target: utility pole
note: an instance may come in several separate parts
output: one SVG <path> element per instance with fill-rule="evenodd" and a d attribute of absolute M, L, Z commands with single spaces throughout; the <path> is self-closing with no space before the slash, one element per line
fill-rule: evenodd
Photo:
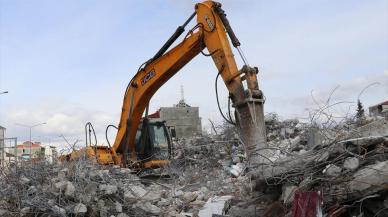
<path fill-rule="evenodd" d="M 31 139 L 32 135 L 32 128 L 42 125 L 46 124 L 46 122 L 42 122 L 44 123 L 40 123 L 32 125 L 28 125 L 20 124 L 16 123 L 16 125 L 24 127 L 29 128 L 29 143 L 30 141 L 29 150 L 29 158 L 31 161 L 32 157 L 32 143 Z"/>

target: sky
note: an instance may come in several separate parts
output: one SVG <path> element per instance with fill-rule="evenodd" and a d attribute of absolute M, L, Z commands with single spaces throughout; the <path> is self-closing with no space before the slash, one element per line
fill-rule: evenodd
<path fill-rule="evenodd" d="M 193 11 L 196 1 L 166 0 L 127 1 L 83 0 L 0 0 L 0 91 L 10 91 L 0 95 L 0 125 L 7 128 L 6 137 L 17 137 L 21 143 L 29 138 L 29 130 L 16 124 L 31 125 L 44 122 L 48 124 L 32 128 L 32 140 L 46 143 L 63 144 L 63 134 L 71 143 L 78 139 L 84 143 L 84 124 L 89 121 L 94 124 L 100 144 L 106 144 L 104 135 L 107 124 L 118 124 L 126 85 L 134 75 L 140 64 L 152 57 L 178 26 L 182 24 Z M 282 119 L 293 118 L 306 118 L 311 110 L 317 107 L 313 99 L 323 105 L 332 91 L 331 102 L 346 101 L 347 110 L 342 107 L 331 111 L 336 113 L 352 111 L 358 98 L 367 107 L 388 99 L 388 2 L 384 0 L 365 1 L 361 0 L 304 0 L 282 1 L 243 0 L 237 1 L 221 1 L 250 65 L 259 67 L 259 82 L 266 98 L 265 113 L 277 112 Z M 209 129 L 209 119 L 221 124 L 222 119 L 217 107 L 214 86 L 217 70 L 210 57 L 198 55 L 158 91 L 151 100 L 150 109 L 155 112 L 159 107 L 171 106 L 179 101 L 181 85 L 184 89 L 184 97 L 189 105 L 199 107 L 204 129 Z M 226 112 L 228 94 L 221 81 L 219 86 L 221 107 Z M 237 62 L 240 68 L 243 62 L 234 49 Z M 109 137 L 113 141 L 115 132 L 110 132 Z M 370 85 L 360 96 L 361 90 Z M 195 26 L 194 20 L 188 25 Z"/>

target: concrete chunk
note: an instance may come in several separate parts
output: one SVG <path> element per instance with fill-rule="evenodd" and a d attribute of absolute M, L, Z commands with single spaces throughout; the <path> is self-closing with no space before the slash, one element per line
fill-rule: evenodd
<path fill-rule="evenodd" d="M 85 193 L 88 195 L 95 195 L 97 193 L 98 185 L 98 184 L 94 182 L 89 182 L 91 183 L 88 183 L 84 189 Z"/>
<path fill-rule="evenodd" d="M 75 206 L 73 210 L 73 213 L 76 214 L 85 214 L 87 212 L 87 208 L 84 204 L 80 203 L 79 203 L 76 205 Z"/>
<path fill-rule="evenodd" d="M 191 192 L 187 192 L 183 194 L 182 199 L 184 202 L 188 203 L 193 201 L 199 196 L 195 193 Z"/>
<path fill-rule="evenodd" d="M 23 184 L 28 184 L 32 181 L 31 180 L 24 176 L 23 175 L 20 179 L 20 182 Z"/>
<path fill-rule="evenodd" d="M 52 208 L 53 213 L 54 212 L 58 215 L 64 217 L 66 217 L 66 211 L 65 209 L 60 207 L 56 205 Z"/>
<path fill-rule="evenodd" d="M 70 182 L 67 182 L 67 184 L 66 189 L 64 195 L 65 193 L 65 196 L 69 197 L 73 197 L 76 189 L 75 189 L 74 185 Z"/>
<path fill-rule="evenodd" d="M 352 144 L 358 146 L 362 146 L 364 147 L 376 144 L 381 143 L 385 141 L 387 141 L 386 140 L 385 136 L 369 136 L 365 137 L 353 138 L 345 140 L 338 142 L 341 144 Z"/>
<path fill-rule="evenodd" d="M 28 214 L 30 211 L 31 213 L 31 208 L 29 207 L 26 207 L 22 208 L 20 212 L 22 216 L 24 216 Z"/>
<path fill-rule="evenodd" d="M 76 189 L 72 183 L 68 181 L 61 181 L 54 184 L 54 191 L 58 193 L 63 193 L 65 196 L 69 197 L 73 197 Z"/>
<path fill-rule="evenodd" d="M 130 189 L 127 189 L 124 193 L 124 199 L 128 201 L 129 201 L 141 198 L 142 197 L 146 194 L 147 194 L 147 191 L 143 188 L 137 185 L 132 185 L 128 187 Z"/>
<path fill-rule="evenodd" d="M 199 211 L 198 216 L 201 217 L 212 217 L 213 215 L 214 214 L 219 215 L 223 215 L 224 213 L 224 209 L 227 202 L 233 198 L 233 196 L 227 195 L 223 196 L 210 198 L 208 200 L 202 209 Z"/>
<path fill-rule="evenodd" d="M 118 213 L 121 213 L 122 211 L 122 204 L 116 201 L 115 204 L 115 208 Z"/>
<path fill-rule="evenodd" d="M 99 185 L 99 190 L 105 195 L 111 195 L 116 193 L 118 189 L 119 188 L 115 185 L 106 184 L 103 184 Z"/>
<path fill-rule="evenodd" d="M 353 175 L 354 179 L 350 181 L 348 186 L 351 191 L 357 192 L 363 195 L 368 195 L 384 189 L 384 186 L 388 184 L 388 180 L 387 176 L 388 172 L 388 161 L 384 161 L 379 163 L 367 166 L 363 168 L 358 171 Z"/>
<path fill-rule="evenodd" d="M 161 209 L 158 207 L 154 205 L 149 202 L 144 202 L 146 203 L 140 202 L 139 202 L 134 205 L 134 208 L 137 208 L 142 210 L 148 213 L 150 213 L 156 215 L 157 215 L 161 213 Z"/>
<path fill-rule="evenodd" d="M 330 165 L 327 165 L 325 169 L 324 168 L 323 173 L 329 176 L 336 177 L 340 175 L 341 175 L 341 168 L 333 164 L 328 164 Z"/>
<path fill-rule="evenodd" d="M 54 188 L 56 191 L 60 191 L 65 189 L 67 184 L 67 181 L 61 181 L 59 182 L 58 182 L 54 184 Z"/>
<path fill-rule="evenodd" d="M 388 123 L 383 119 L 379 120 L 377 120 L 361 127 L 357 128 L 350 133 L 349 138 L 364 137 L 372 136 L 381 137 L 388 136 Z"/>
<path fill-rule="evenodd" d="M 359 166 L 359 159 L 355 157 L 350 157 L 345 159 L 343 167 L 346 169 L 351 170 L 351 171 L 356 170 Z"/>

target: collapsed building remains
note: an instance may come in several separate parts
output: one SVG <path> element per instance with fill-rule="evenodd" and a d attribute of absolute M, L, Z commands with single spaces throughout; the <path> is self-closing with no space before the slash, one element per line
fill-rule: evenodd
<path fill-rule="evenodd" d="M 1 170 L 0 195 L 0 216 L 114 216 L 118 217 L 133 216 L 174 216 L 178 217 L 197 216 L 268 216 L 369 216 L 382 217 L 388 215 L 388 124 L 385 119 L 367 118 L 364 125 L 360 126 L 351 122 L 344 122 L 330 128 L 300 122 L 296 119 L 280 121 L 275 114 L 270 114 L 265 117 L 268 136 L 267 140 L 271 156 L 257 169 L 249 169 L 244 148 L 235 129 L 227 125 L 222 125 L 222 133 L 212 136 L 197 136 L 187 139 L 179 139 L 174 142 L 173 158 L 169 166 L 155 170 L 160 174 L 167 175 L 151 179 L 142 178 L 145 173 L 136 173 L 127 168 L 99 165 L 89 159 L 81 159 L 72 162 L 48 164 L 44 162 L 21 162 L 17 165 L 11 165 Z M 315 141 L 311 141 L 311 135 L 315 135 Z"/>

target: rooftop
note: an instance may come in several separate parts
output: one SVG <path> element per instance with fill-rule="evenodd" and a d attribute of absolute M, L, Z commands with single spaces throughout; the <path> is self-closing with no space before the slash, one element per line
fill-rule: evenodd
<path fill-rule="evenodd" d="M 41 143 L 32 143 L 32 146 L 30 141 L 27 141 L 22 144 L 18 145 L 17 144 L 17 148 L 30 148 L 31 145 L 31 148 L 39 148 L 43 147 L 39 144 Z"/>
<path fill-rule="evenodd" d="M 388 100 L 383 102 L 382 102 L 378 104 L 371 106 L 369 107 L 374 107 L 384 105 L 388 105 Z"/>

